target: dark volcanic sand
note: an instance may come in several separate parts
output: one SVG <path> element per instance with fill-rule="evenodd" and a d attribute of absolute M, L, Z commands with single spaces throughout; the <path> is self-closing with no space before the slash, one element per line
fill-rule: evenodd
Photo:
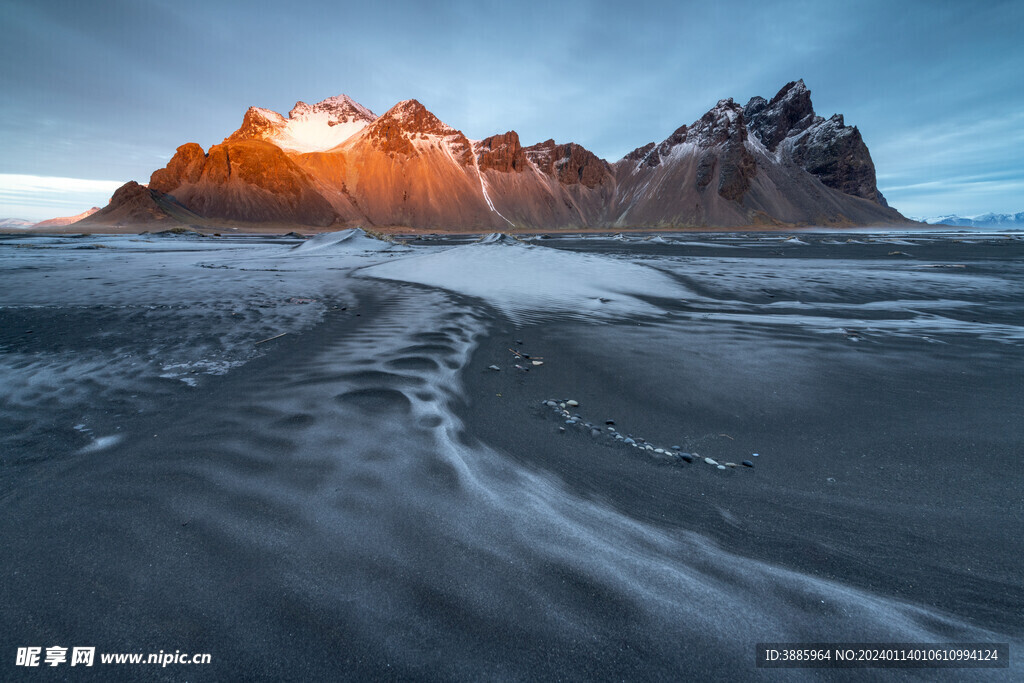
<path fill-rule="evenodd" d="M 199 250 L 123 242 L 84 252 L 75 240 L 49 240 L 39 250 L 0 244 L 0 369 L 7 392 L 0 404 L 2 463 L 1 677 L 35 679 L 43 672 L 13 667 L 17 646 L 96 646 L 98 652 L 210 652 L 211 667 L 99 666 L 87 674 L 105 679 L 636 679 L 1014 680 L 1021 666 L 1008 670 L 755 670 L 756 641 L 980 641 L 1020 643 L 1024 635 L 1019 444 L 1024 440 L 1024 242 L 1004 239 L 921 239 L 908 245 L 815 235 L 805 245 L 722 236 L 681 237 L 698 245 L 556 239 L 541 244 L 654 267 L 691 293 L 685 296 L 636 295 L 649 305 L 644 316 L 523 312 L 524 297 L 492 302 L 415 285 L 358 277 L 352 269 L 393 257 L 342 251 L 300 261 L 245 239 Z M 574 397 L 585 420 L 724 462 L 754 461 L 754 469 L 665 462 L 566 424 L 540 401 Z M 508 346 L 543 358 L 544 365 L 519 372 Z"/>

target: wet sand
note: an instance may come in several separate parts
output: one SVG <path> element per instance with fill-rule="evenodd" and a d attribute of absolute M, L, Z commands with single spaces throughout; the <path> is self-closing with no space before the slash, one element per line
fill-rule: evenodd
<path fill-rule="evenodd" d="M 105 652 L 210 652 L 210 667 L 104 667 L 93 672 L 112 679 L 339 678 L 515 679 L 864 679 L 864 672 L 756 670 L 753 647 L 758 640 L 1022 642 L 1021 505 L 1024 380 L 1024 242 L 995 236 L 968 240 L 815 236 L 788 243 L 769 237 L 686 235 L 666 243 L 560 238 L 533 248 L 495 244 L 470 253 L 517 269 L 538 261 L 567 269 L 552 284 L 528 269 L 506 288 L 427 287 L 446 244 L 380 252 L 361 243 L 294 253 L 275 240 L 238 240 L 213 248 L 190 241 L 125 240 L 89 250 L 103 239 L 22 238 L 0 245 L 0 372 L 8 393 L 0 400 L 4 568 L 0 589 L 4 679 L 40 673 L 11 666 L 17 646 L 92 645 Z M 606 419 L 619 431 L 716 460 L 755 464 L 728 470 L 641 453 L 608 437 Z M 550 398 L 580 401 L 574 410 L 605 432 L 568 425 L 540 402 Z M 961 680 L 965 671 L 870 671 L 872 679 Z M 655 292 L 614 282 L 650 270 Z M 966 672 L 985 680 L 1012 680 L 1021 670 L 1011 669 Z M 400 268 L 413 282 L 397 282 L 374 264 Z M 579 285 L 597 263 L 607 279 Z M 509 347 L 544 360 L 528 366 Z M 530 283 L 555 289 L 535 298 Z"/>

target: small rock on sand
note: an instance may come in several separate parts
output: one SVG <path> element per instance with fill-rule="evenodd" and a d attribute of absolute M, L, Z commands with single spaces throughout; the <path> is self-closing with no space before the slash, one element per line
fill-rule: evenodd
<path fill-rule="evenodd" d="M 566 401 L 566 406 L 570 406 L 575 407 L 579 405 L 579 402 L 575 400 L 570 400 Z"/>
<path fill-rule="evenodd" d="M 487 367 L 490 370 L 496 371 L 500 371 L 502 369 L 498 366 L 493 364 Z"/>
<path fill-rule="evenodd" d="M 713 465 L 719 465 L 716 461 L 709 457 L 705 457 L 704 460 L 706 464 Z"/>
<path fill-rule="evenodd" d="M 748 460 L 741 461 L 743 466 L 753 468 L 754 466 L 752 462 Z"/>

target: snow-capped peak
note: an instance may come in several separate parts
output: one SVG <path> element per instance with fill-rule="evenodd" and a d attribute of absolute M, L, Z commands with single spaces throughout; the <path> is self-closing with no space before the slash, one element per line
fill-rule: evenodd
<path fill-rule="evenodd" d="M 372 111 L 356 102 L 346 95 L 333 96 L 312 105 L 299 100 L 289 113 L 289 119 L 304 119 L 319 115 L 325 115 L 330 125 L 336 125 L 340 123 L 348 123 L 358 119 L 368 123 L 376 119 Z"/>
<path fill-rule="evenodd" d="M 283 124 L 286 120 L 282 115 L 275 111 L 259 107 L 250 107 L 247 113 L 261 117 L 265 121 L 271 123 L 279 123 Z"/>
<path fill-rule="evenodd" d="M 414 99 L 400 101 L 380 117 L 380 121 L 396 124 L 405 130 L 412 132 L 445 135 L 458 132 L 458 131 L 440 120 L 422 104 Z"/>
<path fill-rule="evenodd" d="M 326 151 L 338 146 L 377 118 L 371 110 L 357 103 L 346 95 L 339 95 L 311 105 L 301 101 L 297 102 L 286 118 L 272 110 L 252 106 L 247 112 L 242 127 L 231 136 L 228 140 L 251 139 L 261 139 L 270 142 L 287 151 L 298 153 Z"/>

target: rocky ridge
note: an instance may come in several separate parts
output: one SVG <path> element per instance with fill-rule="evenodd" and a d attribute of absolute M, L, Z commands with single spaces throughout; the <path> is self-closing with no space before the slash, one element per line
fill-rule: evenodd
<path fill-rule="evenodd" d="M 196 143 L 183 144 L 165 168 L 154 171 L 149 187 L 202 218 L 243 223 L 283 223 L 333 229 L 357 225 L 463 230 L 647 227 L 902 224 L 908 221 L 888 206 L 876 187 L 874 166 L 860 132 L 837 115 L 827 120 L 815 114 L 804 82 L 796 81 L 786 85 L 770 100 L 755 96 L 744 107 L 726 98 L 693 123 L 679 127 L 661 143 L 648 143 L 611 165 L 577 143 L 542 142 L 524 147 L 515 130 L 476 141 L 440 120 L 417 100 L 401 101 L 379 117 L 344 95 L 311 105 L 299 101 L 286 118 L 267 109 L 249 108 L 238 130 L 206 152 Z"/>

